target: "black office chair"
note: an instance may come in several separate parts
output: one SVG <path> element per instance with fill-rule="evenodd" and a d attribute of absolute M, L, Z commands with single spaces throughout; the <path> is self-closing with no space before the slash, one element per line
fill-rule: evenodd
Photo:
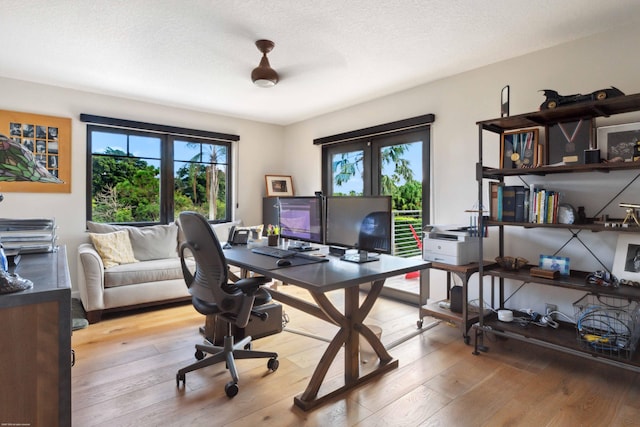
<path fill-rule="evenodd" d="M 277 353 L 251 350 L 251 337 L 247 336 L 235 344 L 231 325 L 241 328 L 246 327 L 252 314 L 266 321 L 267 314 L 254 311 L 253 307 L 271 302 L 271 295 L 261 285 L 271 280 L 265 277 L 256 277 L 241 279 L 234 283 L 228 283 L 228 268 L 224 253 L 218 240 L 210 225 L 203 216 L 195 212 L 182 212 L 179 217 L 185 240 L 179 250 L 184 278 L 192 298 L 193 305 L 198 312 L 204 315 L 216 315 L 218 320 L 227 322 L 227 330 L 222 347 L 207 344 L 197 345 L 195 356 L 198 361 L 178 371 L 176 378 L 177 386 L 184 385 L 186 373 L 224 361 L 233 380 L 225 385 L 226 396 L 233 397 L 238 393 L 238 376 L 234 359 L 257 358 L 269 358 L 267 368 L 272 371 L 276 371 L 279 365 Z M 184 260 L 191 252 L 196 262 L 196 268 L 193 274 Z M 205 353 L 212 355 L 205 359 Z"/>
<path fill-rule="evenodd" d="M 390 253 L 391 249 L 390 230 L 390 217 L 388 212 L 379 211 L 381 212 L 372 212 L 365 216 L 360 227 L 358 239 L 358 247 L 370 250 L 377 250 L 375 251 Z"/>

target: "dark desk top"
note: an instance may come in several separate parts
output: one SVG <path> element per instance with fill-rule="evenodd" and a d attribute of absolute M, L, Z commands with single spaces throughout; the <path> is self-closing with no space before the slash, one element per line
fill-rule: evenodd
<path fill-rule="evenodd" d="M 326 292 L 358 285 L 364 283 L 404 274 L 413 271 L 426 269 L 430 267 L 430 263 L 419 259 L 410 259 L 381 254 L 379 260 L 360 264 L 340 260 L 338 257 L 328 255 L 329 262 L 321 262 L 283 267 L 276 267 L 277 258 L 256 254 L 244 246 L 236 246 L 224 250 L 228 263 L 290 284 L 299 286 L 314 292 Z"/>
<path fill-rule="evenodd" d="M 71 284 L 68 267 L 66 250 L 65 246 L 59 246 L 56 252 L 32 254 L 23 254 L 17 266 L 9 269 L 9 271 L 33 282 L 33 288 L 22 291 L 0 295 L 0 307 L 7 307 L 53 300 L 64 298 L 70 301 Z"/>

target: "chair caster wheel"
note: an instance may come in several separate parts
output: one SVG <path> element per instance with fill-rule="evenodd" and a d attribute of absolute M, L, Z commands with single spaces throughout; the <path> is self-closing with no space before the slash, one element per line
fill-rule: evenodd
<path fill-rule="evenodd" d="M 239 391 L 238 385 L 236 383 L 230 382 L 225 385 L 225 392 L 228 397 L 231 398 L 237 395 Z"/>
<path fill-rule="evenodd" d="M 252 350 L 252 344 L 251 342 L 247 344 L 244 347 L 245 350 Z"/>
<path fill-rule="evenodd" d="M 205 355 L 203 351 L 199 350 L 197 350 L 194 355 L 197 360 L 201 360 L 204 359 Z"/>
<path fill-rule="evenodd" d="M 422 320 L 418 320 L 416 324 L 418 329 L 421 329 L 423 326 L 423 322 Z"/>
<path fill-rule="evenodd" d="M 272 371 L 276 371 L 278 369 L 279 365 L 279 361 L 275 358 L 270 358 L 267 364 L 268 369 Z"/>
<path fill-rule="evenodd" d="M 186 377 L 185 374 L 179 374 L 179 372 L 176 376 L 176 386 L 179 387 L 180 387 L 181 380 L 184 387 L 186 381 Z"/>

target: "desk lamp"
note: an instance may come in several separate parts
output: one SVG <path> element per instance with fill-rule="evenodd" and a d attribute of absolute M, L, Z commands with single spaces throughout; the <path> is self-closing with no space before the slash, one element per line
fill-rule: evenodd
<path fill-rule="evenodd" d="M 36 161 L 32 153 L 21 144 L 13 141 L 4 135 L 0 133 L 0 182 L 24 181 L 35 182 L 62 183 L 62 181 L 53 175 L 43 166 Z M 0 243 L 0 255 L 4 263 L 0 269 L 0 294 L 3 294 L 25 290 L 33 287 L 32 281 L 23 278 L 16 274 L 10 273 L 6 270 L 7 265 L 5 253 Z M 0 193 L 0 202 L 4 197 Z"/>

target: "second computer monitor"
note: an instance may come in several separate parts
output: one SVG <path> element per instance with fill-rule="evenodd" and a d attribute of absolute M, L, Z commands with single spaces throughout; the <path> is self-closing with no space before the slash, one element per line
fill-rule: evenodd
<path fill-rule="evenodd" d="M 278 201 L 280 232 L 282 238 L 320 244 L 324 243 L 323 213 L 323 205 L 321 197 L 280 197 Z"/>
<path fill-rule="evenodd" d="M 392 236 L 391 229 L 391 196 L 336 196 L 326 198 L 326 244 L 334 245 L 374 252 L 385 253 L 391 253 Z"/>

